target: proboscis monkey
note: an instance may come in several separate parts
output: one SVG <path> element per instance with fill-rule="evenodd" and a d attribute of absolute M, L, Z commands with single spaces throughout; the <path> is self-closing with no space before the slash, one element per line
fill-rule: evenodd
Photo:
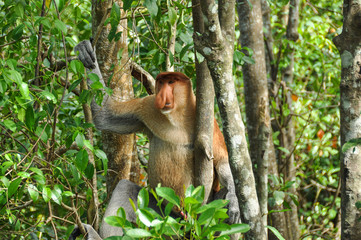
<path fill-rule="evenodd" d="M 196 98 L 192 90 L 192 85 L 190 79 L 182 73 L 176 72 L 163 72 L 156 77 L 156 94 L 124 102 L 113 101 L 110 97 L 104 96 L 103 105 L 99 106 L 93 101 L 91 105 L 94 123 L 97 129 L 122 134 L 127 134 L 137 132 L 143 132 L 149 137 L 149 149 L 148 178 L 150 187 L 155 188 L 160 182 L 162 186 L 173 188 L 180 197 L 184 196 L 184 188 L 194 183 L 195 178 L 193 169 L 194 161 L 194 149 L 193 144 L 194 140 L 196 109 Z M 214 127 L 213 144 L 214 158 L 213 163 L 216 177 L 227 191 L 225 198 L 230 201 L 228 207 L 229 223 L 236 223 L 239 219 L 239 212 L 238 201 L 236 197 L 234 184 L 228 161 L 228 155 L 223 136 L 216 121 Z M 129 202 L 129 198 L 136 202 L 138 192 L 141 188 L 135 184 L 122 179 L 114 190 L 104 217 L 115 215 L 119 207 L 123 207 L 126 211 L 128 220 L 134 222 L 136 218 L 135 214 Z M 86 68 L 90 69 L 99 76 L 100 81 L 104 84 L 98 65 L 95 54 L 89 41 L 83 41 L 76 46 L 74 50 L 79 51 L 79 58 Z M 102 238 L 114 235 L 122 235 L 121 229 L 108 225 L 103 220 L 100 232 Z M 84 225 L 88 232 L 88 236 L 95 231 L 91 230 L 91 225 Z M 210 184 L 217 182 L 210 176 Z M 100 237 L 93 235 L 93 239 L 101 239 Z"/>

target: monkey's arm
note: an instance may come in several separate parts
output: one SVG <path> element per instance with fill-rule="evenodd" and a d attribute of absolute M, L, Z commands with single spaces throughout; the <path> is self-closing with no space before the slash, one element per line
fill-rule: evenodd
<path fill-rule="evenodd" d="M 113 100 L 111 97 L 104 93 L 104 97 L 101 106 L 100 106 L 93 100 L 91 104 L 91 108 L 93 117 L 93 121 L 97 129 L 115 132 L 121 134 L 125 134 L 137 132 L 144 130 L 144 125 L 136 113 L 136 109 L 139 105 L 136 101 L 139 99 L 132 100 L 128 102 L 134 101 L 132 104 L 133 109 L 125 108 L 121 106 L 130 105 L 127 101 L 126 103 L 119 103 Z M 81 41 L 76 47 L 75 45 L 74 51 L 79 51 L 79 59 L 89 71 L 89 73 L 94 73 L 99 77 L 99 81 L 102 83 L 103 87 L 105 86 L 104 82 L 97 60 L 95 51 L 93 49 L 89 40 Z M 117 109 L 122 109 L 125 111 L 114 111 L 115 106 L 117 106 Z M 92 84 L 89 78 L 88 80 L 88 84 Z"/>

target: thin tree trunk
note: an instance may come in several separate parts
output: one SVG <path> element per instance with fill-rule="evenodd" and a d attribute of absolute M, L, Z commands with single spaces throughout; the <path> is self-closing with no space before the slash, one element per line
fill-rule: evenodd
<path fill-rule="evenodd" d="M 170 28 L 170 30 L 168 42 L 168 52 L 166 56 L 166 71 L 170 72 L 174 71 L 174 63 L 171 62 L 171 55 L 174 56 L 175 50 L 176 37 L 177 25 L 177 20 Z"/>
<path fill-rule="evenodd" d="M 196 93 L 197 98 L 196 105 L 196 112 L 197 110 L 196 121 L 195 156 L 195 162 L 194 167 L 196 179 L 195 180 L 196 185 L 203 185 L 205 188 L 205 196 L 210 196 L 212 188 L 213 181 L 209 181 L 209 179 L 213 179 L 213 142 L 214 116 L 214 89 L 212 80 L 207 65 L 207 61 L 199 62 L 196 55 L 196 77 L 197 75 L 196 84 L 197 82 Z M 200 0 L 192 0 L 192 11 L 194 27 L 194 31 L 198 33 L 204 33 L 204 25 L 202 12 L 200 4 Z M 208 199 L 204 198 L 206 202 Z"/>
<path fill-rule="evenodd" d="M 266 66 L 268 78 L 268 90 L 269 96 L 275 96 L 275 89 L 276 79 L 272 79 L 272 76 L 277 76 L 277 69 L 275 68 L 276 64 L 271 63 L 274 61 L 273 46 L 273 39 L 271 25 L 270 20 L 270 16 L 271 10 L 267 0 L 262 0 L 261 3 L 262 8 L 263 24 L 264 31 L 265 53 Z M 275 205 L 269 207 L 268 211 L 275 211 L 269 214 L 268 224 L 276 228 L 285 239 L 289 239 L 288 232 L 288 228 L 286 222 L 285 212 L 282 212 L 284 206 L 275 204 Z M 272 134 L 270 134 L 269 159 L 269 166 L 268 170 L 269 174 L 279 178 L 278 165 L 276 156 L 275 147 L 273 141 Z M 270 230 L 268 232 L 269 236 L 269 240 L 279 240 Z M 273 186 L 271 181 L 271 188 L 271 190 Z"/>
<path fill-rule="evenodd" d="M 262 220 L 255 186 L 255 182 L 252 168 L 252 164 L 249 156 L 245 134 L 245 128 L 241 116 L 239 108 L 232 74 L 234 46 L 235 6 L 235 1 L 218 1 L 218 5 L 214 0 L 205 0 L 200 3 L 205 20 L 205 33 L 195 38 L 195 45 L 197 49 L 207 60 L 207 64 L 211 74 L 215 88 L 216 96 L 224 126 L 223 129 L 229 155 L 230 165 L 235 182 L 236 192 L 239 202 L 242 222 L 250 224 L 251 230 L 245 234 L 247 239 L 266 239 L 266 232 Z"/>
<path fill-rule="evenodd" d="M 253 50 L 253 54 L 254 64 L 250 64 L 246 63 L 242 68 L 243 72 L 247 122 L 248 133 L 250 145 L 250 154 L 254 167 L 257 189 L 257 193 L 264 225 L 267 226 L 268 202 L 268 168 L 269 146 L 271 142 L 270 133 L 270 123 L 269 104 L 267 82 L 267 77 L 263 36 L 263 22 L 259 20 L 262 19 L 261 2 L 257 0 L 244 1 L 238 1 L 238 11 L 240 35 L 240 40 L 242 47 L 247 47 Z M 245 50 L 245 55 L 250 55 Z"/>
<path fill-rule="evenodd" d="M 281 168 L 284 175 L 286 181 L 295 181 L 296 176 L 296 172 L 294 160 L 294 156 L 293 152 L 295 141 L 295 132 L 293 120 L 294 119 L 290 118 L 285 120 L 285 125 L 281 132 L 280 137 L 282 138 L 280 142 L 283 148 L 289 149 L 290 155 L 285 158 L 279 158 L 287 161 L 282 163 Z M 296 41 L 299 36 L 297 29 L 298 29 L 299 15 L 299 0 L 291 0 L 289 4 L 289 8 L 288 21 L 286 35 L 287 39 L 291 41 Z M 299 227 L 298 210 L 297 206 L 290 197 L 286 196 L 286 200 L 289 204 L 292 210 L 287 212 L 286 213 L 286 218 L 288 229 L 288 236 L 290 240 L 299 240 Z M 286 47 L 287 51 L 287 58 L 289 58 L 289 64 L 284 70 L 282 74 L 282 78 L 286 85 L 286 86 L 290 86 L 293 82 L 294 62 L 294 49 L 292 48 Z M 292 103 L 291 92 L 284 89 L 286 97 L 286 102 L 291 113 L 292 111 Z M 293 185 L 289 190 L 293 194 L 297 194 L 296 190 Z"/>
<path fill-rule="evenodd" d="M 340 106 L 341 128 L 341 146 L 353 139 L 357 139 L 361 138 L 361 83 L 361 1 L 345 0 L 343 8 L 343 30 L 341 34 L 333 39 L 340 53 L 341 57 L 341 80 L 340 87 L 341 101 Z M 360 239 L 361 231 L 360 211 L 356 206 L 356 202 L 361 200 L 361 147 L 359 144 L 341 152 L 341 239 L 353 240 Z"/>
<path fill-rule="evenodd" d="M 127 37 L 127 23 L 125 12 L 121 12 L 121 20 L 118 27 L 118 31 L 123 33 L 120 40 L 116 42 L 115 41 L 109 42 L 108 37 L 111 25 L 103 26 L 103 17 L 107 15 L 112 5 L 112 1 L 105 1 L 93 0 L 92 2 L 93 30 L 92 28 L 93 36 L 97 36 L 96 43 L 96 50 L 99 66 L 106 84 L 109 82 L 109 86 L 113 89 L 113 93 L 112 97 L 116 100 L 123 101 L 134 97 L 128 58 Z M 139 164 L 136 156 L 137 156 L 134 145 L 135 143 L 135 134 L 121 135 L 103 132 L 103 146 L 109 160 L 108 164 L 107 187 L 108 197 L 120 179 L 129 179 L 137 183 L 139 182 Z M 117 57 L 118 53 L 122 48 L 122 57 L 120 63 Z M 118 5 L 122 7 L 122 1 L 117 0 Z M 98 28 L 101 28 L 99 36 L 98 33 Z"/>

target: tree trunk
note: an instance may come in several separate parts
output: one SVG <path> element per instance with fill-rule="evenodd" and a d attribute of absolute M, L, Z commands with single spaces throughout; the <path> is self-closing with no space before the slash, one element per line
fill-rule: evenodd
<path fill-rule="evenodd" d="M 289 115 L 284 121 L 284 125 L 280 132 L 280 140 L 281 146 L 289 150 L 290 154 L 285 158 L 280 157 L 279 159 L 287 160 L 280 164 L 279 168 L 285 177 L 285 181 L 295 181 L 296 176 L 296 172 L 294 160 L 295 136 L 295 132 L 293 120 Z M 286 35 L 287 39 L 291 41 L 296 41 L 299 36 L 297 29 L 298 29 L 299 15 L 299 0 L 291 0 L 289 4 L 289 8 L 288 21 Z M 286 200 L 289 204 L 292 211 L 285 212 L 288 229 L 288 236 L 290 240 L 299 240 L 299 223 L 297 206 L 290 197 L 287 196 Z M 294 60 L 294 49 L 286 46 L 287 57 L 289 60 L 289 65 L 282 71 L 282 79 L 286 86 L 290 86 L 293 82 Z M 284 88 L 283 89 L 286 101 L 285 102 L 290 110 L 292 112 L 291 108 L 292 104 L 291 92 Z M 293 194 L 297 194 L 295 187 L 293 186 L 288 190 Z"/>
<path fill-rule="evenodd" d="M 238 11 L 240 35 L 240 40 L 242 47 L 247 47 L 253 50 L 253 54 L 254 64 L 245 63 L 242 68 L 243 74 L 246 108 L 247 124 L 250 147 L 250 155 L 253 163 L 255 174 L 258 198 L 263 218 L 263 224 L 267 226 L 268 202 L 268 159 L 271 154 L 269 154 L 269 147 L 272 142 L 270 124 L 269 101 L 267 83 L 267 77 L 263 36 L 263 24 L 260 20 L 262 17 L 261 2 L 257 0 L 251 0 L 246 2 L 238 1 Z M 249 55 L 248 51 L 244 51 L 245 55 Z"/>
<path fill-rule="evenodd" d="M 340 52 L 341 58 L 341 80 L 340 87 L 341 101 L 340 106 L 341 128 L 341 146 L 353 139 L 361 138 L 361 44 L 361 1 L 344 0 L 344 4 L 343 15 L 344 16 L 342 33 L 338 36 L 334 38 L 334 42 Z M 353 240 L 360 239 L 361 231 L 360 211 L 356 206 L 356 202 L 361 200 L 361 145 L 356 145 L 341 153 L 341 239 Z"/>
<path fill-rule="evenodd" d="M 204 17 L 205 31 L 202 35 L 195 37 L 195 45 L 197 49 L 207 60 L 207 64 L 211 74 L 215 88 L 216 96 L 224 126 L 223 128 L 229 156 L 230 165 L 235 182 L 236 192 L 239 202 L 242 222 L 249 224 L 252 229 L 246 235 L 246 239 L 266 239 L 266 232 L 262 220 L 255 186 L 255 182 L 251 162 L 248 151 L 244 125 L 242 121 L 233 80 L 232 71 L 233 64 L 235 21 L 235 1 L 230 1 L 218 0 L 218 6 L 215 0 L 205 0 L 201 2 L 201 6 Z"/>
<path fill-rule="evenodd" d="M 196 185 L 203 185 L 205 188 L 205 196 L 210 196 L 212 188 L 213 181 L 209 181 L 209 179 L 213 179 L 213 142 L 214 116 L 214 89 L 212 79 L 208 69 L 206 60 L 200 63 L 196 57 L 196 84 L 197 82 L 196 95 L 197 99 L 196 104 L 196 130 L 195 145 L 195 160 L 194 169 L 196 178 L 195 181 Z M 192 0 L 192 13 L 193 17 L 194 31 L 200 33 L 204 33 L 204 25 L 201 7 L 200 4 L 200 0 Z M 208 199 L 204 198 L 206 202 Z"/>
<path fill-rule="evenodd" d="M 274 96 L 275 90 L 276 79 L 273 79 L 272 76 L 277 76 L 276 64 L 272 63 L 274 61 L 273 46 L 273 40 L 271 24 L 270 20 L 270 16 L 271 10 L 267 0 L 261 0 L 263 22 L 265 49 L 265 55 L 267 74 L 269 76 L 268 83 L 268 90 L 269 96 Z M 286 224 L 286 213 L 282 211 L 284 206 L 276 204 L 272 206 L 268 206 L 270 211 L 275 211 L 269 214 L 268 224 L 276 228 L 285 239 L 289 239 L 288 232 L 288 227 Z M 273 141 L 272 134 L 270 134 L 269 159 L 269 166 L 268 170 L 269 174 L 279 178 L 278 164 L 276 156 L 275 147 Z M 268 240 L 279 240 L 270 230 L 268 232 L 269 236 Z M 270 184 L 271 190 L 273 189 L 272 181 Z"/>
<path fill-rule="evenodd" d="M 112 99 L 122 101 L 130 99 L 134 97 L 128 58 L 127 37 L 127 25 L 126 14 L 121 10 L 121 20 L 118 27 L 118 32 L 122 32 L 122 36 L 119 41 L 108 42 L 108 36 L 110 29 L 110 25 L 104 26 L 104 17 L 108 15 L 112 5 L 112 1 L 106 1 L 92 0 L 92 28 L 93 36 L 96 36 L 96 50 L 99 66 L 106 84 L 109 82 L 109 86 L 113 91 Z M 136 183 L 139 183 L 139 165 L 135 148 L 135 134 L 121 135 L 103 132 L 103 147 L 108 157 L 107 191 L 109 196 L 120 179 L 128 179 Z M 122 57 L 120 63 L 117 57 L 118 53 L 122 48 Z M 117 0 L 118 5 L 122 7 L 122 1 Z"/>

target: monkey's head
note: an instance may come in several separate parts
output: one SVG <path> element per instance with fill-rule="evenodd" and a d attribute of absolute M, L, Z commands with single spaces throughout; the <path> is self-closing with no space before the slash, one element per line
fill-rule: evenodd
<path fill-rule="evenodd" d="M 190 79 L 184 74 L 179 72 L 164 72 L 157 75 L 156 80 L 156 90 L 155 107 L 165 114 L 172 112 L 175 109 L 179 107 L 183 107 L 189 97 L 189 95 L 192 91 L 192 87 Z"/>

